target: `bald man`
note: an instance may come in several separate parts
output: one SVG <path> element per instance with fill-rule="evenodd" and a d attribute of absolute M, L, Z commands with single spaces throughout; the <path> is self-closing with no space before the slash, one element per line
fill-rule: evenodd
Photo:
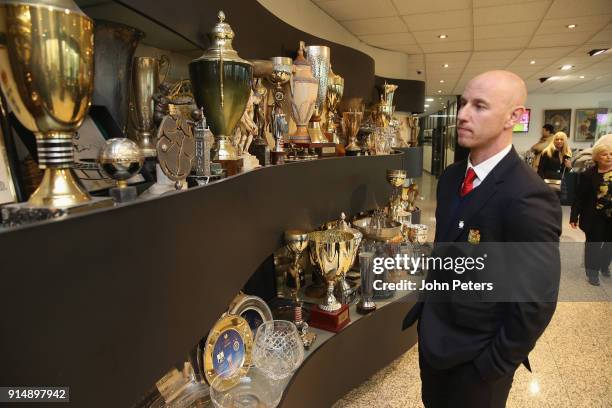
<path fill-rule="evenodd" d="M 490 71 L 477 76 L 469 82 L 463 93 L 457 119 L 458 144 L 471 150 L 468 159 L 451 165 L 439 178 L 437 189 L 436 230 L 433 256 L 458 258 L 467 252 L 487 251 L 489 256 L 481 275 L 507 285 L 503 288 L 528 290 L 530 301 L 516 301 L 515 293 L 462 291 L 427 292 L 404 319 L 404 329 L 418 321 L 419 351 L 423 403 L 427 408 L 450 407 L 505 407 L 515 371 L 522 363 L 529 369 L 528 355 L 550 321 L 555 310 L 559 284 L 560 264 L 558 243 L 561 230 L 561 211 L 558 197 L 519 157 L 512 146 L 512 128 L 521 119 L 527 94 L 525 85 L 521 78 L 509 71 Z M 473 279 L 472 274 L 434 269 L 428 272 L 427 281 L 451 281 L 456 278 Z M 530 244 L 515 247 L 517 242 Z"/>

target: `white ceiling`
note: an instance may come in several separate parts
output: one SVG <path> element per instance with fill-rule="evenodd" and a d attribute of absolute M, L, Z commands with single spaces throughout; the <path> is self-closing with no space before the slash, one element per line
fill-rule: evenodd
<path fill-rule="evenodd" d="M 492 69 L 508 69 L 518 74 L 526 81 L 530 93 L 612 92 L 612 6 L 612 0 L 488 0 L 312 0 L 315 4 L 365 43 L 384 49 L 403 52 L 410 56 L 410 66 L 423 72 L 427 95 L 445 95 L 460 94 L 469 79 L 484 71 Z M 587 51 L 596 48 L 611 48 L 606 54 L 593 57 L 588 56 Z M 573 69 L 564 72 L 559 69 L 564 64 L 574 65 Z M 539 78 L 553 76 L 560 78 L 540 83 Z M 449 38 L 442 40 L 437 37 L 445 33 Z M 577 24 L 573 30 L 566 27 L 570 24 Z M 449 64 L 447 69 L 442 64 Z"/>

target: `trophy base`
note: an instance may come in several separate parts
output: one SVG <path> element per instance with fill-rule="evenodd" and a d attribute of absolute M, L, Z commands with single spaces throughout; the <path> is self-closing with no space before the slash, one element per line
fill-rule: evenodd
<path fill-rule="evenodd" d="M 113 198 L 115 202 L 122 203 L 128 202 L 137 199 L 138 195 L 137 188 L 133 186 L 126 187 L 114 187 L 109 189 L 109 195 Z"/>
<path fill-rule="evenodd" d="M 219 163 L 225 171 L 227 176 L 232 176 L 238 174 L 242 171 L 243 163 L 243 159 L 239 159 L 231 160 L 214 160 L 215 163 Z"/>
<path fill-rule="evenodd" d="M 315 327 L 324 330 L 336 333 L 340 332 L 350 321 L 348 305 L 343 304 L 337 311 L 329 312 L 322 310 L 317 306 L 312 309 L 309 324 L 311 327 Z"/>
<path fill-rule="evenodd" d="M 323 143 L 293 143 L 295 147 L 304 148 L 314 149 L 317 154 L 319 158 L 326 157 L 336 157 L 336 144 L 329 142 Z M 289 143 L 286 143 L 285 145 L 286 149 L 291 147 Z"/>
<path fill-rule="evenodd" d="M 113 207 L 114 201 L 108 197 L 92 197 L 90 201 L 70 206 L 62 207 L 54 207 L 34 206 L 28 203 L 9 204 L 2 207 L 1 211 L 2 225 L 8 227 L 23 225 L 35 222 L 48 220 L 101 208 Z"/>
<path fill-rule="evenodd" d="M 284 164 L 285 162 L 285 158 L 286 152 L 284 151 L 279 152 L 271 151 L 270 153 L 271 161 L 272 165 L 277 165 Z"/>
<path fill-rule="evenodd" d="M 270 149 L 266 142 L 262 139 L 258 144 L 258 140 L 254 141 L 249 148 L 249 152 L 257 158 L 261 166 L 268 166 L 271 164 L 270 157 Z"/>
<path fill-rule="evenodd" d="M 362 299 L 358 304 L 356 309 L 359 314 L 367 314 L 372 312 L 376 310 L 376 304 L 372 301 L 365 301 Z"/>
<path fill-rule="evenodd" d="M 358 156 L 362 155 L 362 151 L 360 150 L 346 150 L 345 153 L 346 156 Z"/>

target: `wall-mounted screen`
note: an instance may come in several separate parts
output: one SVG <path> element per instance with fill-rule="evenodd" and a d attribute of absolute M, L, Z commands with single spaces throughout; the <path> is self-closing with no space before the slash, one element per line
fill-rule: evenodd
<path fill-rule="evenodd" d="M 513 128 L 513 132 L 528 132 L 529 130 L 530 117 L 531 109 L 527 108 L 529 109 L 526 109 L 521 118 L 519 122 Z"/>

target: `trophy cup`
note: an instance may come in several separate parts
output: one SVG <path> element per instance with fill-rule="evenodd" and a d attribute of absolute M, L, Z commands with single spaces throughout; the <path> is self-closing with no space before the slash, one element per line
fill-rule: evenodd
<path fill-rule="evenodd" d="M 308 236 L 307 232 L 296 230 L 285 231 L 284 237 L 289 250 L 293 256 L 292 262 L 288 269 L 290 275 L 295 283 L 295 292 L 294 322 L 299 332 L 305 347 L 307 348 L 316 340 L 316 334 L 308 331 L 308 324 L 303 320 L 302 311 L 302 301 L 300 300 L 299 293 L 304 280 L 304 272 L 299 263 L 301 255 L 308 245 Z"/>
<path fill-rule="evenodd" d="M 374 252 L 365 252 L 363 251 L 359 253 L 359 263 L 361 282 L 361 295 L 362 297 L 357 306 L 357 311 L 362 314 L 366 314 L 376 310 L 376 305 L 373 299 L 373 284 L 374 280 L 373 265 Z"/>
<path fill-rule="evenodd" d="M 333 293 L 335 280 L 351 268 L 357 249 L 355 245 L 354 235 L 348 232 L 331 229 L 329 230 L 312 232 L 308 234 L 309 244 L 317 263 L 321 268 L 327 284 L 327 295 L 324 303 L 312 309 L 310 322 L 311 326 L 334 332 L 338 332 L 350 322 L 348 306 L 337 301 Z"/>
<path fill-rule="evenodd" d="M 404 211 L 402 203 L 402 187 L 406 179 L 406 171 L 397 169 L 395 170 L 387 170 L 387 182 L 392 186 L 393 190 L 389 202 L 389 218 L 395 221 L 402 222 L 402 217 L 410 215 Z"/>
<path fill-rule="evenodd" d="M 198 107 L 202 107 L 212 132 L 215 137 L 215 143 L 213 149 L 213 161 L 218 162 L 226 169 L 228 176 L 239 173 L 242 166 L 242 160 L 238 157 L 235 147 L 231 144 L 230 136 L 234 134 L 234 130 L 245 110 L 250 95 L 253 77 L 253 67 L 251 63 L 239 57 L 237 52 L 233 49 L 232 44 L 234 33 L 230 25 L 225 22 L 225 15 L 221 10 L 218 14 L 218 22 L 209 35 L 212 45 L 201 57 L 192 61 L 189 65 L 190 76 L 193 87 L 194 96 Z"/>
<path fill-rule="evenodd" d="M 334 73 L 333 72 L 330 65 L 330 74 L 328 80 L 327 106 L 328 108 L 328 122 L 327 131 L 332 135 L 332 142 L 338 145 L 340 144 L 337 129 L 338 114 L 337 110 L 338 104 L 342 98 L 344 89 L 344 78 Z"/>
<path fill-rule="evenodd" d="M 401 199 L 403 204 L 403 208 L 407 211 L 411 213 L 416 210 L 415 202 L 418 196 L 419 189 L 415 179 L 411 178 L 407 178 L 404 183 L 402 189 L 401 195 Z"/>
<path fill-rule="evenodd" d="M 126 138 L 114 138 L 106 141 L 99 153 L 98 160 L 100 167 L 104 174 L 113 179 L 117 180 L 117 187 L 114 187 L 109 190 L 110 195 L 118 202 L 126 202 L 131 201 L 137 198 L 137 189 L 133 186 L 128 186 L 127 180 L 139 172 L 144 162 L 144 158 L 141 150 L 135 142 Z"/>
<path fill-rule="evenodd" d="M 133 101 L 131 105 L 132 120 L 136 129 L 136 139 L 145 157 L 154 157 L 157 155 L 156 146 L 156 141 L 152 139 L 155 131 L 154 115 L 155 109 L 153 96 L 158 91 L 160 66 L 166 64 L 166 72 L 164 80 L 168 72 L 170 66 L 168 57 L 163 56 L 159 59 L 154 57 L 136 57 L 133 59 L 132 72 L 132 89 Z"/>
<path fill-rule="evenodd" d="M 301 40 L 297 58 L 293 61 L 295 72 L 291 79 L 292 105 L 293 118 L 294 118 L 297 128 L 296 132 L 289 136 L 289 141 L 295 143 L 310 143 L 311 141 L 307 128 L 309 121 L 313 114 L 315 105 L 317 99 L 319 84 L 312 74 L 312 69 L 307 61 L 304 57 L 305 45 Z"/>
<path fill-rule="evenodd" d="M 393 98 L 395 90 L 399 87 L 397 85 L 389 84 L 385 81 L 380 93 L 380 102 L 378 106 L 379 120 L 379 125 L 383 127 L 387 127 L 394 113 Z"/>
<path fill-rule="evenodd" d="M 76 179 L 72 169 L 74 165 L 73 136 L 82 123 L 89 107 L 93 89 L 93 66 L 94 62 L 93 23 L 71 0 L 50 0 L 42 2 L 25 0 L 18 2 L 3 2 L 0 6 L 0 85 L 13 112 L 24 127 L 35 133 L 38 153 L 39 167 L 45 171 L 40 185 L 26 203 L 6 205 L 2 210 L 3 220 L 7 225 L 12 225 L 51 218 L 98 207 L 112 205 L 113 201 L 108 198 L 92 198 Z"/>
<path fill-rule="evenodd" d="M 345 135 L 348 140 L 348 143 L 345 149 L 347 156 L 356 156 L 361 153 L 361 149 L 357 143 L 357 136 L 363 116 L 363 112 L 359 111 L 348 111 L 343 113 L 343 124 Z"/>
<path fill-rule="evenodd" d="M 351 286 L 346 279 L 347 270 L 338 278 L 335 285 L 334 294 L 339 301 L 344 304 L 351 304 L 355 298 L 356 294 L 356 287 Z M 358 249 L 363 238 L 363 234 L 358 229 L 352 228 L 346 220 L 346 216 L 344 212 L 342 212 L 340 218 L 336 223 L 335 229 L 348 232 L 354 235 L 354 246 Z M 354 262 L 354 258 L 351 264 L 351 266 Z"/>
<path fill-rule="evenodd" d="M 312 143 L 326 143 L 327 141 L 321 129 L 320 123 L 322 114 L 324 109 L 327 96 L 328 86 L 328 81 L 330 66 L 330 48 L 326 46 L 306 46 L 307 60 L 312 69 L 312 75 L 318 82 L 318 93 L 314 113 L 310 120 L 307 130 Z"/>
<path fill-rule="evenodd" d="M 283 85 L 289 81 L 292 78 L 293 62 L 291 58 L 283 57 L 273 57 L 271 60 L 273 65 L 272 72 L 268 79 L 275 87 L 274 93 L 275 107 L 275 112 L 282 113 L 282 104 L 284 97 Z"/>

